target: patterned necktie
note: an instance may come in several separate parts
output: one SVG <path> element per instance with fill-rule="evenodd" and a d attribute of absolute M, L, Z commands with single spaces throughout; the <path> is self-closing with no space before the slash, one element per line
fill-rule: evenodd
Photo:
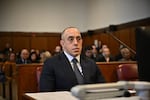
<path fill-rule="evenodd" d="M 83 76 L 79 70 L 77 65 L 77 61 L 78 62 L 76 58 L 73 58 L 72 63 L 73 61 L 74 72 L 76 76 L 77 80 L 79 84 L 83 84 L 84 82 Z"/>

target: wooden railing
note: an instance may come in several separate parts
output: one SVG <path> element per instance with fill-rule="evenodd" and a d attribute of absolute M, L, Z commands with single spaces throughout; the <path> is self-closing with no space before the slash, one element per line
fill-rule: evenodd
<path fill-rule="evenodd" d="M 114 82 L 118 81 L 117 73 L 116 68 L 117 66 L 121 64 L 125 64 L 129 63 L 130 64 L 134 64 L 138 62 L 132 61 L 128 62 L 107 62 L 109 63 L 103 62 L 98 62 L 96 63 L 98 66 L 106 81 L 107 82 Z"/>

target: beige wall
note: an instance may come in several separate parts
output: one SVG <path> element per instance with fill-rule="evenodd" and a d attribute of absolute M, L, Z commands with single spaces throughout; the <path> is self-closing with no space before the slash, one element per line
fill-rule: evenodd
<path fill-rule="evenodd" d="M 4 0 L 2 1 L 4 2 L 0 1 L 0 13 L 1 11 L 0 20 L 0 31 L 15 31 L 40 32 L 61 32 L 65 27 L 72 26 L 78 26 L 81 31 L 85 31 L 86 20 L 85 15 L 86 17 L 86 4 L 85 0 Z"/>
<path fill-rule="evenodd" d="M 150 8 L 150 0 L 1 0 L 0 3 L 0 31 L 11 31 L 32 32 L 61 32 L 65 27 L 70 26 L 75 26 L 79 28 L 82 32 L 84 32 L 89 29 L 94 29 L 106 27 L 110 25 L 111 24 L 117 24 L 124 23 L 136 20 L 145 18 L 150 17 L 150 12 L 149 14 Z"/>
<path fill-rule="evenodd" d="M 95 29 L 100 28 L 107 27 L 111 24 L 120 24 L 129 22 L 134 21 L 139 19 L 143 19 L 149 17 L 150 17 L 150 12 L 149 14 L 150 8 L 150 0 L 89 0 L 88 5 L 91 7 L 87 10 L 89 11 L 88 16 L 88 22 L 89 20 L 87 27 L 88 25 L 88 29 Z"/>

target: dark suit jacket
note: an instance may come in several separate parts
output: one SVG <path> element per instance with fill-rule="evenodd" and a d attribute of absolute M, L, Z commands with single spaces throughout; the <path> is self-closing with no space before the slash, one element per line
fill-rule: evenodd
<path fill-rule="evenodd" d="M 21 58 L 20 58 L 16 60 L 16 64 L 24 64 L 24 63 Z M 32 62 L 30 60 L 26 60 L 26 64 L 28 64 Z"/>
<path fill-rule="evenodd" d="M 47 92 L 50 91 L 68 91 L 74 86 L 78 84 L 77 81 L 76 77 L 70 64 L 70 63 L 64 53 L 61 53 L 58 55 L 48 59 L 45 61 L 43 69 L 41 74 L 40 81 L 40 89 L 41 93 L 43 91 Z M 102 75 L 94 61 L 91 60 L 87 58 L 83 57 L 80 58 L 81 62 L 81 65 L 84 77 L 84 80 L 85 84 L 89 84 L 96 83 L 105 82 L 105 81 Z"/>
<path fill-rule="evenodd" d="M 106 60 L 104 56 L 102 55 L 100 55 L 99 59 L 98 57 L 98 62 L 106 62 Z M 109 61 L 115 61 L 113 57 L 111 55 Z"/>

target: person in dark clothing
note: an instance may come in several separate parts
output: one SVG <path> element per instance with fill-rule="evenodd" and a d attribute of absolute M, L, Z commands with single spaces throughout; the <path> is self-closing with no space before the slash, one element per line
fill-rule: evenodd
<path fill-rule="evenodd" d="M 111 55 L 109 48 L 104 48 L 101 55 L 100 56 L 98 61 L 101 62 L 107 62 L 114 61 L 114 59 Z"/>
<path fill-rule="evenodd" d="M 32 62 L 29 60 L 29 51 L 26 49 L 22 49 L 21 51 L 20 58 L 17 59 L 16 63 L 19 64 L 27 64 Z"/>
<path fill-rule="evenodd" d="M 95 62 L 92 60 L 84 56 L 81 56 L 82 44 L 82 39 L 81 34 L 77 28 L 73 27 L 69 27 L 65 29 L 61 35 L 61 39 L 60 42 L 63 49 L 63 52 L 46 60 L 44 63 L 43 69 L 41 73 L 40 82 L 40 90 L 41 92 L 56 91 L 70 91 L 71 88 L 76 85 L 81 84 L 88 84 L 101 83 L 105 82 L 105 81 L 102 75 Z"/>
<path fill-rule="evenodd" d="M 32 63 L 40 63 L 39 59 L 38 61 L 38 57 L 36 53 L 37 52 L 31 52 L 29 58 L 29 59 L 31 62 Z"/>

